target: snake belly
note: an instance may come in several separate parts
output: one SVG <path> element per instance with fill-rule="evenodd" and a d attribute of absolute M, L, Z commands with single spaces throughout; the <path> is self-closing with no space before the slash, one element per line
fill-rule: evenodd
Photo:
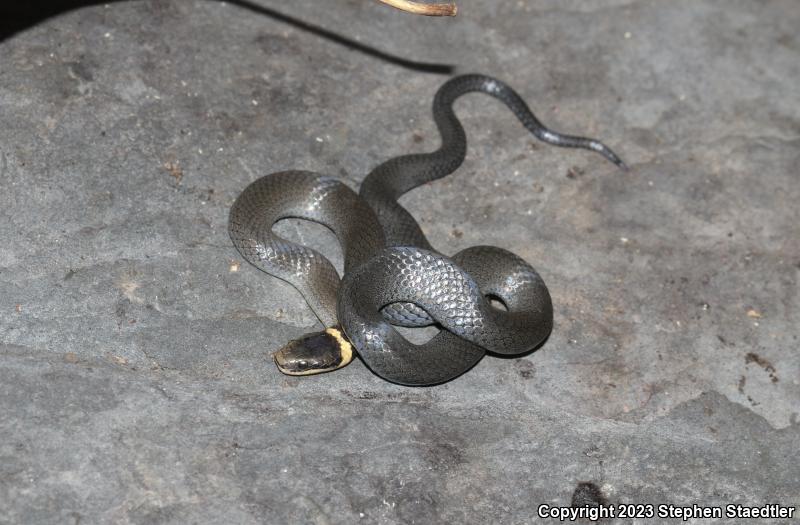
<path fill-rule="evenodd" d="M 289 171 L 263 176 L 245 189 L 230 210 L 229 231 L 232 241 L 244 258 L 260 269 L 295 286 L 325 327 L 340 326 L 366 365 L 381 378 L 404 385 L 433 385 L 453 379 L 473 367 L 487 352 L 512 356 L 530 351 L 543 342 L 552 330 L 553 313 L 550 295 L 540 275 L 526 261 L 501 248 L 482 246 L 469 248 L 449 258 L 435 251 L 410 213 L 397 202 L 405 192 L 454 172 L 464 160 L 467 145 L 465 132 L 453 110 L 454 101 L 468 92 L 482 92 L 502 101 L 535 137 L 552 145 L 594 150 L 624 169 L 624 163 L 607 147 L 594 139 L 558 134 L 542 125 L 515 91 L 500 81 L 484 75 L 463 75 L 445 82 L 434 98 L 433 115 L 443 143 L 436 152 L 396 157 L 378 166 L 365 178 L 358 195 L 336 179 L 305 171 Z M 345 274 L 342 281 L 329 261 L 317 251 L 282 238 L 271 231 L 276 221 L 286 218 L 300 218 L 324 224 L 336 234 L 345 255 Z M 442 329 L 424 345 L 411 344 L 393 327 L 433 325 Z M 504 310 L 492 306 L 489 297 L 503 302 Z"/>

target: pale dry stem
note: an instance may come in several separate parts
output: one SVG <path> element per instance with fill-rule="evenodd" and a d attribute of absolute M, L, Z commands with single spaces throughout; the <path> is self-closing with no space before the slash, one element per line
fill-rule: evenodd
<path fill-rule="evenodd" d="M 455 16 L 457 13 L 457 6 L 453 3 L 445 3 L 427 4 L 406 0 L 378 0 L 386 4 L 401 10 L 415 14 L 430 16 Z"/>

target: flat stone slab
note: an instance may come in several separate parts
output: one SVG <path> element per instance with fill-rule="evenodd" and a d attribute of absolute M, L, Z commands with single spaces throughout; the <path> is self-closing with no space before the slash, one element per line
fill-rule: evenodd
<path fill-rule="evenodd" d="M 800 356 L 798 349 L 800 250 L 800 13 L 795 2 L 461 1 L 457 19 L 416 18 L 371 1 L 305 0 L 251 4 L 166 0 L 104 4 L 64 13 L 0 40 L 0 523 L 533 523 L 539 505 L 568 506 L 579 483 L 593 483 L 609 503 L 800 505 Z M 246 264 L 231 245 L 226 228 L 228 209 L 242 188 L 263 174 L 286 169 L 310 169 L 339 177 L 353 188 L 380 162 L 401 154 L 434 150 L 439 142 L 429 106 L 449 64 L 455 72 L 481 72 L 499 77 L 518 89 L 544 123 L 562 132 L 595 136 L 617 150 L 633 168 L 625 174 L 592 153 L 548 147 L 532 139 L 501 104 L 477 94 L 457 102 L 471 148 L 460 171 L 402 197 L 436 248 L 448 255 L 478 243 L 502 246 L 534 264 L 548 283 L 555 306 L 555 330 L 543 348 L 521 359 L 486 358 L 467 374 L 441 387 L 405 388 L 383 382 L 358 362 L 337 373 L 302 379 L 284 377 L 268 356 L 290 339 L 320 327 L 296 290 Z M 342 261 L 334 237 L 322 229 L 288 221 L 281 230 Z"/>

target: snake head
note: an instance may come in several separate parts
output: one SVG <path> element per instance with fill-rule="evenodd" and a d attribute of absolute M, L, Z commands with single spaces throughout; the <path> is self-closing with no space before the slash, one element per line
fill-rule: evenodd
<path fill-rule="evenodd" d="M 351 362 L 353 357 L 352 346 L 344 337 L 338 328 L 329 328 L 324 331 L 307 334 L 298 339 L 293 340 L 274 354 L 274 358 L 276 365 L 281 372 L 288 375 L 297 376 L 312 375 L 336 370 L 345 366 Z"/>

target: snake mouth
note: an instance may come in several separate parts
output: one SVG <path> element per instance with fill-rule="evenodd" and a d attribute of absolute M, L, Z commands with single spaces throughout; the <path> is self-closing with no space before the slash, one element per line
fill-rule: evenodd
<path fill-rule="evenodd" d="M 344 337 L 338 328 L 329 328 L 324 331 L 304 335 L 299 339 L 293 340 L 274 354 L 274 359 L 277 367 L 284 374 L 294 376 L 302 376 L 318 374 L 333 371 L 343 367 L 350 363 L 353 357 L 352 346 Z"/>

